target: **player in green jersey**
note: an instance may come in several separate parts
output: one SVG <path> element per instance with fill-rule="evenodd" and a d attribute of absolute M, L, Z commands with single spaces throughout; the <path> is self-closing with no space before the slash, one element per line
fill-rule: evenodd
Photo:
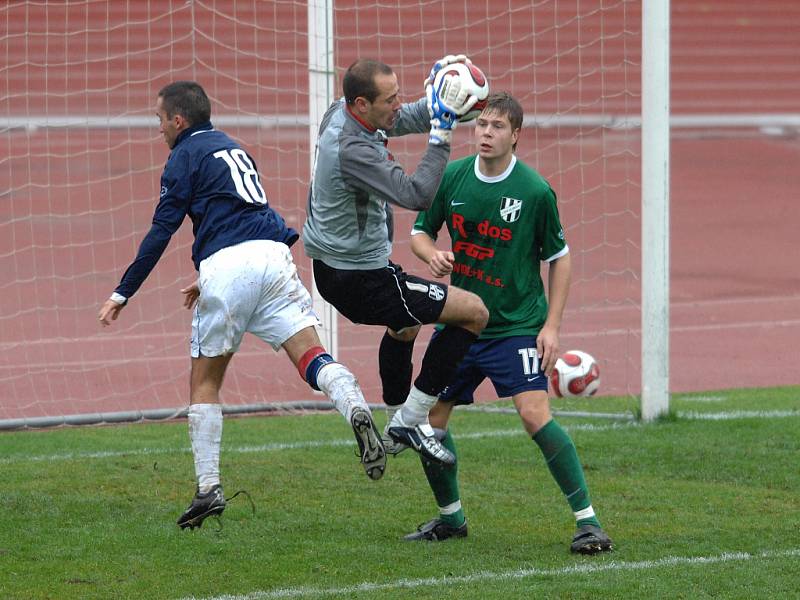
<path fill-rule="evenodd" d="M 602 529 L 593 508 L 581 464 L 571 438 L 551 416 L 547 382 L 559 353 L 559 332 L 571 278 L 570 254 L 559 218 L 555 194 L 547 182 L 536 171 L 519 161 L 514 154 L 523 121 L 522 106 L 506 92 L 489 96 L 487 107 L 476 120 L 475 139 L 479 154 L 449 163 L 432 206 L 419 215 L 412 232 L 412 251 L 426 263 L 434 277 L 450 276 L 453 285 L 479 295 L 489 310 L 489 323 L 460 365 L 455 379 L 449 384 L 430 413 L 430 421 L 446 448 L 457 453 L 447 424 L 454 405 L 472 403 L 474 390 L 488 376 L 500 397 L 511 397 L 526 429 L 540 449 L 555 481 L 563 492 L 575 516 L 577 527 L 571 546 L 573 552 L 591 554 L 612 549 L 612 542 Z M 439 516 L 405 537 L 409 540 L 440 540 L 467 536 L 467 526 L 460 500 L 456 465 L 442 465 L 423 459 L 423 467 L 439 507 Z M 435 242 L 441 226 L 446 225 L 453 243 L 450 250 L 437 249 Z M 539 267 L 540 261 L 548 264 L 548 295 L 544 290 Z"/>

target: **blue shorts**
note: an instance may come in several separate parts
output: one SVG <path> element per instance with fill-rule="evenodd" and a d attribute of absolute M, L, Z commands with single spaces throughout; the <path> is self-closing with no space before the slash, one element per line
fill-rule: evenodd
<path fill-rule="evenodd" d="M 548 391 L 548 379 L 539 369 L 539 358 L 536 352 L 536 336 L 516 336 L 512 337 L 482 340 L 475 342 L 461 362 L 453 382 L 444 389 L 440 396 L 440 400 L 461 404 L 469 404 L 474 402 L 473 392 L 487 376 L 495 388 L 498 397 L 510 397 L 525 391 Z"/>

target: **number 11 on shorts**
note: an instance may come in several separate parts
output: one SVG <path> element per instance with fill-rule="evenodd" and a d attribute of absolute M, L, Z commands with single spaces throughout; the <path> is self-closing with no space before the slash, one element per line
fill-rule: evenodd
<path fill-rule="evenodd" d="M 539 359 L 536 347 L 533 348 L 522 348 L 518 349 L 518 354 L 521 356 L 523 372 L 526 376 L 539 374 Z"/>

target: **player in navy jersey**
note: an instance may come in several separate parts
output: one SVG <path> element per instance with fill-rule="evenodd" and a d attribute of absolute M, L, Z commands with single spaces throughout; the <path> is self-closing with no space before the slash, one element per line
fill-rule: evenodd
<path fill-rule="evenodd" d="M 509 93 L 490 94 L 486 107 L 476 120 L 475 137 L 478 154 L 449 163 L 431 207 L 419 215 L 412 231 L 412 251 L 427 264 L 433 277 L 450 276 L 450 283 L 480 296 L 489 310 L 489 322 L 467 354 L 430 413 L 430 422 L 452 454 L 457 454 L 448 423 L 454 405 L 472 403 L 474 390 L 488 377 L 501 397 L 511 397 L 525 428 L 539 448 L 552 475 L 573 511 L 577 528 L 570 547 L 573 552 L 588 554 L 611 550 L 612 544 L 594 512 L 582 466 L 572 439 L 552 417 L 548 394 L 548 379 L 558 355 L 560 326 L 570 284 L 571 260 L 557 208 L 556 196 L 546 180 L 514 155 L 523 120 L 522 106 Z M 441 540 L 468 535 L 458 487 L 457 467 L 421 461 L 438 506 L 440 515 L 405 537 L 409 540 Z M 452 242 L 450 250 L 438 250 L 434 241 L 445 224 Z M 548 264 L 548 286 L 546 292 L 540 274 L 540 263 Z"/>
<path fill-rule="evenodd" d="M 226 506 L 218 466 L 223 421 L 219 394 L 225 371 L 245 332 L 253 333 L 277 350 L 282 347 L 312 389 L 322 390 L 353 428 L 367 475 L 373 480 L 382 477 L 386 461 L 385 450 L 365 400 L 352 373 L 323 350 L 315 327 L 320 323 L 312 309 L 311 297 L 299 279 L 289 248 L 299 237 L 268 204 L 254 161 L 232 138 L 212 126 L 210 102 L 203 88 L 195 82 L 178 81 L 165 86 L 158 94 L 156 108 L 160 131 L 171 151 L 161 178 L 160 197 L 150 229 L 117 288 L 100 309 L 98 317 L 104 327 L 116 318 L 158 262 L 170 239 L 188 214 L 195 238 L 191 257 L 199 273 L 198 282 L 182 290 L 185 306 L 194 310 L 192 323 L 189 428 L 197 480 L 196 496 L 178 520 L 179 527 L 199 527 L 207 516 L 220 515 Z"/>

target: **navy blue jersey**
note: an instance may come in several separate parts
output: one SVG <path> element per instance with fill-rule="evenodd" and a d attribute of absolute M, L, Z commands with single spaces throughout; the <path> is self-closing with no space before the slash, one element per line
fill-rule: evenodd
<path fill-rule="evenodd" d="M 201 261 L 222 248 L 235 245 L 245 241 L 262 239 L 283 242 L 290 246 L 299 238 L 298 232 L 286 225 L 282 217 L 269 206 L 254 161 L 235 141 L 223 132 L 215 130 L 210 121 L 192 127 L 180 133 L 165 166 L 161 179 L 160 199 L 155 211 L 151 228 L 141 243 L 137 256 L 128 268 L 115 292 L 129 299 L 139 288 L 154 267 L 187 214 L 192 221 L 195 240 L 192 249 L 192 259 L 197 270 Z"/>

